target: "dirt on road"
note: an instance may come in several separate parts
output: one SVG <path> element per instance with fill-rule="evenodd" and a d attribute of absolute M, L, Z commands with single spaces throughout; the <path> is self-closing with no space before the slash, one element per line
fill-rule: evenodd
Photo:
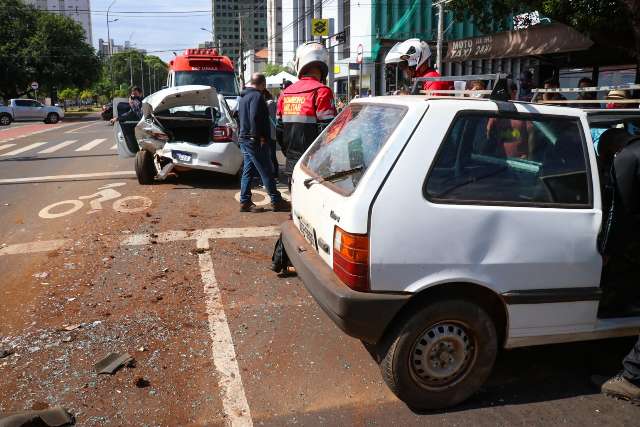
<path fill-rule="evenodd" d="M 73 413 L 79 426 L 139 425 L 321 425 L 340 426 L 363 425 L 637 425 L 639 408 L 602 397 L 588 381 L 592 373 L 613 374 L 634 340 L 624 339 L 523 349 L 502 352 L 490 381 L 469 402 L 448 411 L 421 414 L 411 411 L 387 389 L 371 356 L 360 342 L 343 334 L 318 307 L 297 277 L 281 277 L 268 270 L 278 225 L 288 217 L 286 213 L 239 214 L 235 180 L 202 174 L 186 175 L 177 180 L 154 186 L 140 186 L 132 179 L 22 184 L 19 192 L 5 194 L 2 218 L 20 218 L 2 225 L 3 249 L 19 243 L 57 239 L 66 242 L 56 249 L 43 252 L 0 255 L 0 349 L 8 352 L 0 360 L 0 414 L 61 405 Z M 114 211 L 110 202 L 100 211 L 88 215 L 88 205 L 67 217 L 44 219 L 37 212 L 50 203 L 92 193 L 97 187 L 125 181 L 121 195 L 147 197 L 152 203 L 150 208 L 133 214 Z M 136 362 L 121 367 L 113 375 L 96 373 L 94 365 L 110 353 L 129 353 Z"/>

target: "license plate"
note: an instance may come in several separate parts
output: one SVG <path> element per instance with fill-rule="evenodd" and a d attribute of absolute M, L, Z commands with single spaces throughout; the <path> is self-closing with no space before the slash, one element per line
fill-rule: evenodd
<path fill-rule="evenodd" d="M 300 217 L 298 217 L 301 232 L 307 241 L 316 249 L 316 245 L 315 232 L 312 227 L 308 224 Z"/>
<path fill-rule="evenodd" d="M 192 156 L 190 153 L 179 151 L 172 151 L 172 154 L 173 158 L 183 163 L 191 163 L 192 161 Z"/>

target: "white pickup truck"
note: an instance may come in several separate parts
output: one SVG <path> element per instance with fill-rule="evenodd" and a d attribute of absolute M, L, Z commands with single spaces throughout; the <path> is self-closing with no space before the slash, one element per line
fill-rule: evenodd
<path fill-rule="evenodd" d="M 628 138 L 640 123 L 640 109 L 594 110 L 475 98 L 396 96 L 358 99 L 350 104 L 324 131 L 296 165 L 292 179 L 293 218 L 282 226 L 282 240 L 289 259 L 316 302 L 344 332 L 365 342 L 380 365 L 383 378 L 396 395 L 414 409 L 446 408 L 460 403 L 477 391 L 489 376 L 499 349 L 605 338 L 637 334 L 640 327 L 640 313 L 632 308 L 640 302 L 631 286 L 615 290 L 597 244 L 607 209 L 605 156 L 596 156 L 595 135 L 599 136 L 599 152 L 606 152 L 618 136 Z M 613 303 L 613 295 L 629 304 Z"/>
<path fill-rule="evenodd" d="M 54 106 L 46 106 L 35 100 L 27 99 L 11 99 L 8 107 L 0 106 L 0 125 L 5 126 L 9 125 L 11 122 L 16 121 L 42 120 L 46 123 L 54 124 L 64 117 L 64 109 Z"/>

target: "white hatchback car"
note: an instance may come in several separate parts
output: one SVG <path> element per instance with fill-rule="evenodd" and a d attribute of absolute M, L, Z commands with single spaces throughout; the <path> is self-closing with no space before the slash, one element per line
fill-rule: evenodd
<path fill-rule="evenodd" d="M 293 220 L 283 224 L 282 238 L 288 257 L 311 294 L 327 314 L 344 332 L 369 343 L 379 361 L 384 379 L 395 394 L 412 408 L 444 408 L 461 402 L 477 391 L 489 376 L 499 349 L 638 334 L 640 317 L 600 309 L 602 261 L 597 242 L 604 217 L 597 160 L 591 138 L 588 115 L 581 109 L 466 98 L 429 99 L 419 96 L 365 98 L 351 103 L 317 139 L 294 169 L 292 190 Z M 594 116 L 604 126 L 610 126 L 602 116 Z"/>

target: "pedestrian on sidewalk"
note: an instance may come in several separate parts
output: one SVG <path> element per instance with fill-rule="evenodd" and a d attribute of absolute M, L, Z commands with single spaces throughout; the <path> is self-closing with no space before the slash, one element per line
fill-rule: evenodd
<path fill-rule="evenodd" d="M 273 211 L 281 211 L 286 212 L 290 211 L 290 204 L 284 200 L 276 187 L 276 183 L 271 170 L 269 151 L 270 126 L 268 108 L 262 93 L 266 88 L 266 79 L 263 74 L 254 73 L 250 82 L 242 92 L 238 103 L 239 123 L 240 121 L 239 141 L 244 160 L 241 182 L 240 212 L 259 212 L 263 210 L 257 207 L 251 200 L 251 187 L 252 169 L 258 172 L 263 184 L 271 199 L 271 207 Z"/>

